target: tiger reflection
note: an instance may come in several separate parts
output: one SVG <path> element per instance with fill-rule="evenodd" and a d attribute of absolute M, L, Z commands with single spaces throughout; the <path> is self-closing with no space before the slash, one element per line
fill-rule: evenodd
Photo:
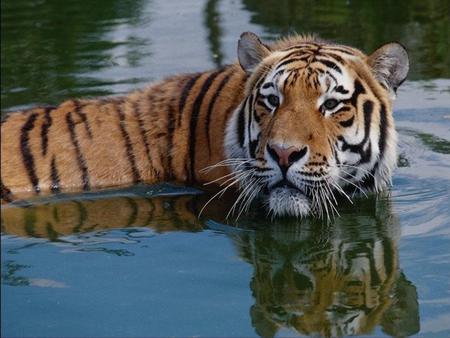
<path fill-rule="evenodd" d="M 272 337 L 282 328 L 293 330 L 300 334 L 315 335 L 330 337 L 367 334 L 373 331 L 379 324 L 385 333 L 395 336 L 405 336 L 418 332 L 419 324 L 417 294 L 414 286 L 406 280 L 399 268 L 397 243 L 399 236 L 399 225 L 397 219 L 384 208 L 379 205 L 378 215 L 368 216 L 341 215 L 331 227 L 321 228 L 314 224 L 306 224 L 288 229 L 277 226 L 262 232 L 246 233 L 233 237 L 241 256 L 254 267 L 254 273 L 250 285 L 255 302 L 250 311 L 253 326 L 258 334 L 264 337 Z"/>
<path fill-rule="evenodd" d="M 315 221 L 279 220 L 258 230 L 244 231 L 231 231 L 228 235 L 235 244 L 241 257 L 253 266 L 254 272 L 250 285 L 255 302 L 250 311 L 253 326 L 258 334 L 265 337 L 272 337 L 283 328 L 293 330 L 300 334 L 327 336 L 359 335 L 371 332 L 379 324 L 385 333 L 395 336 L 405 336 L 418 332 L 419 326 L 417 295 L 414 286 L 406 280 L 399 268 L 398 252 L 399 224 L 387 201 L 368 203 L 374 206 L 373 210 L 364 209 L 367 215 L 357 215 L 352 209 L 336 218 L 332 225 L 326 226 Z M 206 224 L 197 217 L 206 197 L 192 196 L 147 198 L 140 196 L 121 196 L 91 199 L 74 199 L 24 207 L 10 206 L 2 208 L 2 233 L 24 236 L 41 237 L 55 240 L 64 235 L 115 228 L 134 227 L 149 227 L 158 232 L 173 231 L 201 231 Z M 229 207 L 224 203 L 215 203 L 207 210 L 206 218 L 218 219 Z M 249 219 L 242 222 L 257 223 Z"/>
<path fill-rule="evenodd" d="M 53 240 L 65 235 L 85 232 L 128 227 L 149 227 L 158 232 L 179 230 L 198 231 L 202 229 L 202 225 L 192 210 L 193 196 L 181 196 L 176 198 L 166 197 L 147 198 L 140 196 L 118 196 L 109 198 L 81 199 L 71 199 L 52 203 L 38 204 L 26 207 L 8 206 L 2 206 L 1 210 L 2 226 L 2 232 L 15 235 L 48 238 Z"/>

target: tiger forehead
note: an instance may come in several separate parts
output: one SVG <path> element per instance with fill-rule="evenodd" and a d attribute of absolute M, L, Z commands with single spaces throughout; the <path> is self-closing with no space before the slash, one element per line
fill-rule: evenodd
<path fill-rule="evenodd" d="M 299 44 L 294 45 L 283 48 L 277 49 L 278 52 L 285 53 L 285 56 L 295 55 L 296 53 L 301 54 L 306 54 L 313 57 L 322 55 L 323 56 L 335 56 L 343 58 L 349 58 L 360 57 L 364 55 L 362 52 L 354 48 L 348 46 L 321 42 L 304 42 Z"/>
<path fill-rule="evenodd" d="M 323 73 L 331 69 L 332 70 L 342 73 L 342 68 L 348 66 L 350 61 L 357 59 L 361 59 L 362 53 L 349 47 L 334 45 L 324 45 L 313 43 L 305 43 L 276 52 L 278 57 L 274 60 L 273 69 L 275 73 L 279 72 L 281 73 L 286 70 L 299 70 L 306 69 L 306 75 L 314 73 Z"/>
<path fill-rule="evenodd" d="M 342 73 L 342 68 L 347 66 L 348 63 L 342 58 L 337 56 L 325 54 L 325 53 L 317 55 L 303 53 L 296 56 L 289 55 L 288 57 L 284 57 L 278 62 L 274 65 L 274 69 L 278 71 L 289 70 L 306 70 L 307 74 L 312 72 L 319 73 L 323 73 L 329 70 L 333 70 Z"/>
<path fill-rule="evenodd" d="M 342 67 L 340 67 L 330 72 L 331 69 L 326 69 L 310 66 L 297 66 L 278 70 L 276 69 L 267 75 L 261 84 L 260 92 L 266 94 L 274 91 L 286 94 L 290 90 L 298 91 L 298 90 L 317 93 L 319 95 L 329 90 L 331 85 L 338 86 L 343 83 L 347 83 L 350 77 L 348 71 Z"/>
<path fill-rule="evenodd" d="M 357 59 L 361 60 L 362 53 L 348 47 L 329 45 L 323 45 L 312 43 L 300 45 L 276 52 L 278 57 L 273 62 L 271 69 L 263 81 L 263 87 L 277 86 L 283 91 L 291 87 L 303 87 L 308 90 L 312 90 L 319 93 L 328 90 L 331 83 L 347 82 L 351 76 L 351 61 Z"/>

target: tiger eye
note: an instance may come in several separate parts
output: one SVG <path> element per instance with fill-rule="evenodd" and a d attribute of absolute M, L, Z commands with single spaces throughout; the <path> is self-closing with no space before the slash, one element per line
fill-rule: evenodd
<path fill-rule="evenodd" d="M 323 103 L 323 107 L 328 110 L 331 110 L 335 108 L 339 103 L 339 101 L 335 99 L 328 99 Z"/>
<path fill-rule="evenodd" d="M 268 95 L 267 99 L 270 105 L 274 107 L 277 107 L 279 104 L 279 100 L 278 96 L 274 95 L 275 94 L 271 94 L 269 95 Z"/>

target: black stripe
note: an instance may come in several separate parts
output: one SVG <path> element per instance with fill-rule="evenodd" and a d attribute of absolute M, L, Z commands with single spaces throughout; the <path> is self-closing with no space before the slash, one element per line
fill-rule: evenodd
<path fill-rule="evenodd" d="M 354 85 L 354 91 L 351 98 L 348 99 L 343 101 L 343 103 L 351 103 L 356 109 L 357 107 L 357 103 L 358 97 L 366 92 L 363 86 L 359 80 L 355 80 Z"/>
<path fill-rule="evenodd" d="M 371 153 L 371 145 L 370 141 L 365 152 L 364 147 L 369 138 L 370 132 L 370 126 L 372 117 L 373 107 L 374 105 L 372 101 L 368 100 L 363 103 L 364 121 L 364 130 L 365 134 L 363 140 L 359 144 L 355 145 L 350 145 L 345 142 L 342 149 L 344 152 L 347 148 L 352 152 L 360 154 L 361 158 L 360 163 L 365 163 L 370 161 Z"/>
<path fill-rule="evenodd" d="M 381 104 L 380 111 L 380 123 L 379 128 L 380 126 L 379 139 L 379 160 L 382 160 L 384 155 L 386 143 L 387 131 L 387 122 L 386 109 L 384 104 Z"/>
<path fill-rule="evenodd" d="M 320 46 L 316 43 L 312 42 L 304 42 L 299 44 L 298 44 L 282 50 L 283 52 L 292 50 L 297 49 L 297 51 L 304 50 L 311 51 L 313 47 L 316 48 Z"/>
<path fill-rule="evenodd" d="M 167 134 L 168 142 L 167 148 L 168 154 L 168 174 L 170 179 L 173 175 L 173 166 L 172 162 L 173 160 L 172 156 L 173 146 L 173 141 L 175 126 L 175 111 L 173 106 L 173 102 L 171 102 L 168 107 L 168 117 L 167 130 L 168 136 Z"/>
<path fill-rule="evenodd" d="M 72 233 L 77 233 L 81 231 L 84 223 L 87 220 L 88 216 L 87 210 L 85 206 L 84 206 L 82 202 L 74 200 L 73 202 L 76 204 L 79 217 L 78 223 L 75 225 L 72 231 Z"/>
<path fill-rule="evenodd" d="M 276 69 L 278 69 L 291 63 L 299 61 L 304 61 L 304 58 L 292 58 L 285 60 L 278 64 L 277 65 Z"/>
<path fill-rule="evenodd" d="M 241 147 L 243 147 L 244 143 L 245 133 L 245 111 L 247 103 L 247 100 L 245 100 L 242 104 L 242 106 L 239 112 L 237 127 L 238 137 L 239 142 Z"/>
<path fill-rule="evenodd" d="M 190 143 L 189 147 L 190 165 L 190 173 L 191 181 L 195 181 L 196 177 L 195 172 L 195 162 L 196 158 L 195 155 L 197 135 L 196 134 L 196 129 L 198 121 L 198 116 L 199 116 L 202 103 L 205 96 L 212 84 L 214 80 L 218 75 L 224 71 L 224 69 L 219 69 L 219 70 L 210 74 L 204 82 L 193 104 L 190 122 L 189 137 Z"/>
<path fill-rule="evenodd" d="M 348 144 L 344 141 L 343 151 L 347 150 L 345 149 L 350 149 L 350 151 L 358 153 L 361 153 L 361 157 L 362 155 L 362 149 L 369 137 L 371 120 L 373 109 L 373 102 L 368 100 L 363 104 L 364 120 L 364 130 L 365 134 L 363 139 L 359 144 L 355 145 L 350 145 Z"/>
<path fill-rule="evenodd" d="M 252 89 L 252 90 L 257 89 L 259 90 L 259 88 L 261 85 L 266 79 L 266 77 L 268 73 L 268 71 L 264 72 L 266 73 L 261 74 L 259 79 L 256 82 Z M 278 72 L 280 73 L 280 74 L 284 72 L 284 70 L 282 70 Z M 278 73 L 274 75 L 274 79 L 278 74 Z"/>
<path fill-rule="evenodd" d="M 360 154 L 361 158 L 360 163 L 364 163 L 370 161 L 371 153 L 371 146 L 370 142 L 365 152 L 363 149 L 365 144 L 369 138 L 370 131 L 370 127 L 372 116 L 374 104 L 371 100 L 366 100 L 363 104 L 364 126 L 364 130 L 365 134 L 363 140 L 358 144 L 354 145 L 350 145 L 345 141 L 343 137 L 339 137 L 342 142 L 343 142 L 342 151 L 344 151 L 348 149 L 352 152 Z M 366 92 L 361 83 L 357 80 L 355 80 L 355 89 L 353 94 L 349 100 L 356 108 L 359 95 Z"/>
<path fill-rule="evenodd" d="M 340 63 L 343 64 L 345 63 L 343 58 L 340 56 L 334 53 L 326 52 L 324 54 L 325 57 L 331 57 Z"/>
<path fill-rule="evenodd" d="M 254 96 L 252 93 L 249 97 L 248 102 L 249 102 L 248 125 L 247 123 L 248 138 L 250 142 L 249 146 L 251 146 L 251 126 L 253 118 L 253 114 L 254 110 L 253 108 L 254 104 Z M 255 151 L 256 151 L 256 147 L 255 146 Z M 255 157 L 256 155 L 252 156 Z M 254 146 L 256 145 L 252 145 Z M 251 152 L 250 153 L 251 155 Z"/>
<path fill-rule="evenodd" d="M 55 156 L 53 156 L 51 163 L 51 190 L 53 193 L 57 193 L 60 192 L 60 183 L 59 174 L 57 169 Z"/>
<path fill-rule="evenodd" d="M 365 132 L 366 134 L 364 139 L 365 139 L 366 141 L 369 136 L 371 120 L 371 118 L 373 110 L 374 103 L 372 101 L 368 100 L 366 101 L 365 101 L 363 105 L 363 109 L 365 121 L 364 120 L 365 126 Z"/>
<path fill-rule="evenodd" d="M 256 156 L 256 151 L 258 143 L 258 140 L 252 140 L 254 141 L 250 141 L 249 146 L 249 152 L 251 157 L 255 158 Z"/>
<path fill-rule="evenodd" d="M 138 205 L 134 199 L 129 197 L 125 197 L 131 208 L 131 213 L 127 222 L 126 227 L 129 227 L 133 225 L 137 225 L 136 222 L 138 214 Z"/>
<path fill-rule="evenodd" d="M 59 235 L 54 229 L 52 223 L 48 222 L 46 222 L 46 224 L 47 238 L 51 241 L 55 241 L 57 240 Z"/>
<path fill-rule="evenodd" d="M 270 88 L 271 87 L 275 87 L 274 83 L 270 82 L 266 83 L 261 87 L 264 89 Z"/>
<path fill-rule="evenodd" d="M 37 219 L 36 214 L 36 208 L 27 208 L 24 215 L 25 229 L 26 233 L 31 237 L 38 237 L 40 236 L 36 234 L 36 223 Z"/>
<path fill-rule="evenodd" d="M 42 125 L 41 132 L 42 153 L 43 156 L 45 156 L 47 152 L 48 148 L 48 133 L 49 129 L 52 124 L 52 120 L 51 115 L 50 116 L 51 111 L 55 109 L 55 107 L 47 107 L 45 108 L 44 117 L 44 121 Z"/>
<path fill-rule="evenodd" d="M 182 118 L 183 112 L 186 102 L 187 99 L 192 88 L 195 84 L 197 80 L 202 74 L 203 73 L 198 73 L 200 74 L 196 74 L 189 79 L 183 89 L 179 102 L 179 112 L 178 110 L 179 116 L 178 125 L 176 126 L 180 127 L 182 122 Z"/>
<path fill-rule="evenodd" d="M 132 171 L 133 178 L 133 182 L 136 184 L 142 181 L 138 170 L 136 166 L 136 161 L 134 152 L 132 146 L 131 142 L 130 137 L 125 127 L 125 115 L 122 109 L 121 104 L 117 109 L 118 114 L 119 118 L 119 125 L 121 132 L 125 145 L 127 157 Z"/>
<path fill-rule="evenodd" d="M 5 186 L 1 180 L 0 179 L 1 193 L 0 199 L 2 199 L 6 202 L 9 203 L 13 201 L 13 196 L 11 191 L 6 185 Z"/>
<path fill-rule="evenodd" d="M 337 86 L 334 90 L 337 92 L 344 94 L 344 95 L 349 93 L 349 91 L 345 89 L 342 85 Z"/>
<path fill-rule="evenodd" d="M 282 70 L 278 70 L 274 75 L 273 78 L 276 78 L 280 76 L 285 73 L 285 71 L 283 68 Z M 265 80 L 266 79 L 262 78 L 258 81 L 261 82 Z M 264 78 L 266 75 L 268 74 L 264 74 Z M 259 82 L 258 84 L 260 84 Z"/>
<path fill-rule="evenodd" d="M 24 165 L 30 180 L 32 184 L 33 188 L 37 194 L 40 192 L 39 181 L 35 171 L 35 165 L 34 158 L 31 152 L 29 145 L 29 133 L 34 127 L 35 122 L 37 117 L 37 113 L 32 113 L 21 129 L 21 135 L 20 140 L 22 156 Z"/>
<path fill-rule="evenodd" d="M 140 103 L 136 101 L 134 102 L 133 103 L 133 109 L 132 109 L 138 124 L 140 135 L 146 151 L 147 158 L 149 162 L 150 166 L 152 164 L 149 145 L 146 132 L 143 121 L 141 117 L 141 110 L 139 104 Z"/>
<path fill-rule="evenodd" d="M 333 46 L 324 46 L 324 50 L 325 52 L 332 51 L 340 52 L 348 55 L 355 56 L 355 53 L 351 50 L 343 47 Z"/>
<path fill-rule="evenodd" d="M 353 108 L 349 106 L 343 106 L 343 107 L 339 109 L 334 113 L 333 112 L 333 116 L 337 116 L 349 111 Z"/>
<path fill-rule="evenodd" d="M 324 59 L 320 58 L 316 58 L 315 62 L 318 62 L 323 64 L 332 69 L 338 71 L 336 72 L 342 73 L 342 71 L 340 67 L 335 63 L 329 60 Z"/>
<path fill-rule="evenodd" d="M 353 116 L 347 120 L 343 121 L 340 121 L 339 123 L 342 127 L 347 128 L 352 126 L 354 121 L 354 116 Z"/>
<path fill-rule="evenodd" d="M 151 209 L 148 213 L 148 216 L 145 221 L 139 226 L 144 227 L 150 226 L 150 222 L 155 219 L 154 216 L 155 206 L 151 198 L 146 198 L 145 200 L 148 202 L 151 207 Z"/>
<path fill-rule="evenodd" d="M 75 129 L 75 125 L 72 116 L 72 112 L 68 112 L 66 115 L 66 121 L 72 144 L 74 146 L 78 164 L 80 170 L 82 174 L 81 178 L 83 186 L 83 190 L 90 190 L 90 180 L 87 165 L 79 145 Z"/>
<path fill-rule="evenodd" d="M 217 88 L 215 93 L 213 95 L 208 107 L 205 124 L 205 132 L 207 136 L 208 134 L 207 140 L 209 155 L 211 155 L 211 145 L 209 129 L 210 124 L 214 106 L 220 94 L 224 87 L 228 82 L 231 77 L 234 73 L 235 72 L 231 72 L 224 77 Z"/>
<path fill-rule="evenodd" d="M 313 81 L 315 88 L 320 90 L 321 87 L 317 76 L 314 76 L 313 79 Z"/>
<path fill-rule="evenodd" d="M 73 102 L 75 107 L 74 111 L 81 119 L 85 127 L 89 139 L 92 139 L 93 135 L 86 115 L 83 111 L 83 107 L 84 106 L 80 105 L 79 101 L 75 100 Z"/>
<path fill-rule="evenodd" d="M 279 61 L 280 62 L 290 59 L 293 57 L 307 56 L 310 57 L 312 56 L 311 52 L 313 51 L 309 49 L 305 50 L 304 48 L 302 49 L 298 49 L 282 57 Z"/>

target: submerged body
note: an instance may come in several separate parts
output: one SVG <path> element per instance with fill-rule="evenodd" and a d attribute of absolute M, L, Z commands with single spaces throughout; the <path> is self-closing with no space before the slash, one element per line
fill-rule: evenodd
<path fill-rule="evenodd" d="M 308 37 L 297 36 L 266 46 L 253 33 L 243 33 L 238 45 L 239 63 L 209 72 L 172 77 L 124 97 L 68 101 L 57 107 L 39 108 L 11 114 L 2 124 L 2 200 L 7 201 L 50 193 L 80 191 L 135 184 L 175 181 L 187 184 L 213 182 L 222 184 L 224 189 L 238 187 L 242 190 L 236 201 L 242 211 L 256 198 L 265 198 L 269 211 L 276 215 L 329 215 L 336 208 L 336 193 L 346 196 L 349 189 L 378 191 L 389 183 L 396 160 L 396 136 L 392 115 L 391 100 L 397 88 L 404 80 L 408 71 L 408 59 L 405 50 L 398 43 L 387 44 L 368 56 L 353 48 L 329 43 Z"/>

